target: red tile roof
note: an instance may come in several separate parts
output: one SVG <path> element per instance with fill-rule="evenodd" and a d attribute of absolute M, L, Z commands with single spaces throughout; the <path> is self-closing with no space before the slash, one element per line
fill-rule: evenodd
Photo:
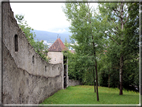
<path fill-rule="evenodd" d="M 48 50 L 50 52 L 59 52 L 68 50 L 68 49 L 63 43 L 59 37 L 52 45 Z"/>
<path fill-rule="evenodd" d="M 75 53 L 75 50 L 70 50 L 71 53 Z"/>

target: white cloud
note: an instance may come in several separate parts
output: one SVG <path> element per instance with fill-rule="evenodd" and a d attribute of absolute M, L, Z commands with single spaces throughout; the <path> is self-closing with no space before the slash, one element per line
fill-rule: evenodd
<path fill-rule="evenodd" d="M 44 39 L 43 44 L 48 45 L 47 41 L 45 40 Z"/>
<path fill-rule="evenodd" d="M 25 17 L 26 22 L 27 20 L 28 25 L 34 29 L 39 30 L 51 31 L 52 30 L 56 27 L 56 28 L 63 27 L 61 28 L 65 27 L 69 27 L 70 23 L 66 20 L 66 17 L 62 10 L 62 8 L 61 7 L 65 4 L 63 3 L 10 3 L 13 11 L 14 11 L 14 14 L 23 14 Z"/>
<path fill-rule="evenodd" d="M 70 22 L 68 22 L 66 17 L 63 11 L 62 10 L 62 5 L 64 8 L 65 4 L 66 3 L 10 3 L 12 9 L 15 15 L 16 14 L 21 14 L 25 16 L 25 20 L 26 20 L 29 26 L 36 30 L 40 30 L 47 31 L 56 32 L 58 33 L 69 32 L 63 28 L 68 28 L 70 26 Z M 91 6 L 95 7 L 98 5 L 95 3 L 91 3 Z"/>
<path fill-rule="evenodd" d="M 53 30 L 53 32 L 51 29 L 51 32 L 59 33 L 63 33 L 68 32 L 68 31 L 64 29 L 60 29 L 57 31 Z"/>

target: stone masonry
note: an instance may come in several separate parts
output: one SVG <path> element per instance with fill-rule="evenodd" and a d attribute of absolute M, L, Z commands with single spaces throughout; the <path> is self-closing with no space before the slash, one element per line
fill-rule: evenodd
<path fill-rule="evenodd" d="M 0 59 L 2 59 L 2 62 L 0 62 L 0 69 L 2 66 L 2 72 L 0 72 L 0 75 L 2 79 L 2 83 L 3 85 L 1 89 L 0 87 L 0 92 L 2 88 L 2 92 L 0 95 L 0 103 L 7 104 L 38 104 L 42 102 L 42 101 L 61 89 L 63 89 L 69 86 L 80 85 L 80 81 L 70 80 L 68 78 L 68 65 L 66 65 L 67 61 L 67 57 L 64 56 L 62 52 L 63 49 L 67 49 L 64 45 L 60 39 L 59 39 L 54 43 L 57 45 L 53 45 L 48 54 L 52 59 L 51 59 L 50 63 L 48 63 L 44 60 L 35 52 L 33 48 L 28 41 L 25 35 L 19 27 L 16 20 L 15 19 L 9 3 L 10 2 L 3 2 L 0 9 L 0 12 L 2 12 L 2 20 L 0 17 L 0 22 L 2 22 L 2 37 L 0 35 L 0 40 L 2 39 L 2 43 L 0 42 L 0 48 L 2 51 L 2 58 L 0 55 Z M 0 28 L 1 30 L 1 25 Z"/>
<path fill-rule="evenodd" d="M 2 71 L 3 75 L 2 76 L 3 83 L 2 92 L 2 103 L 5 104 L 37 104 L 41 102 L 46 98 L 53 94 L 59 90 L 63 88 L 62 87 L 63 81 L 62 83 L 63 73 L 62 64 L 60 63 L 54 64 L 50 64 L 45 61 L 35 52 L 33 48 L 29 43 L 26 38 L 25 35 L 19 27 L 14 17 L 9 3 L 5 1 L 2 5 L 2 11 L 1 9 L 2 15 L 2 29 L 3 27 L 2 36 L 3 36 L 2 45 L 3 51 L 2 49 L 3 54 L 2 58 L 3 62 Z"/>

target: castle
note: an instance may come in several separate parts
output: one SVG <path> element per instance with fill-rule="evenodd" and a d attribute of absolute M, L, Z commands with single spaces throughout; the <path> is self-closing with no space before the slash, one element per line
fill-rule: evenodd
<path fill-rule="evenodd" d="M 35 51 L 28 41 L 25 35 L 19 27 L 16 20 L 15 19 L 9 3 L 10 2 L 4 2 L 2 3 L 2 7 L 0 10 L 2 13 L 2 17 L 1 21 L 2 25 L 2 39 L 2 44 L 0 48 L 1 50 L 2 48 L 2 57 L 0 56 L 2 60 L 1 65 L 2 63 L 2 70 L 1 74 L 2 86 L 1 90 L 0 99 L 1 103 L 6 104 L 38 104 L 42 102 L 42 101 L 52 95 L 59 90 L 64 89 L 69 86 L 72 85 L 77 85 L 80 83 L 69 80 L 68 79 L 68 72 L 67 57 L 65 56 L 64 55 L 62 51 L 66 51 L 67 49 L 59 38 L 56 40 L 54 44 L 50 47 L 48 55 L 51 59 L 50 63 L 48 63 L 39 56 Z"/>
<path fill-rule="evenodd" d="M 56 92 L 61 89 L 64 89 L 64 82 L 65 84 L 63 77 L 64 79 L 64 71 L 62 63 L 55 63 L 57 64 L 48 63 L 41 58 L 35 51 L 28 41 L 25 35 L 19 27 L 16 20 L 15 19 L 9 3 L 7 2 L 3 2 L 2 7 L 2 34 L 3 38 L 2 43 L 2 65 L 3 63 L 2 70 L 2 74 L 3 72 L 2 78 L 3 82 L 2 93 L 2 103 L 5 104 L 37 104 L 43 101 L 43 100 Z"/>

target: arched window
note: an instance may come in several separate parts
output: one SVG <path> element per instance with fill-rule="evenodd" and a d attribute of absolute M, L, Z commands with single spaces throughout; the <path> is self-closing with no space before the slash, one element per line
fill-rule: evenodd
<path fill-rule="evenodd" d="M 15 35 L 14 40 L 15 46 L 15 50 L 17 53 L 18 49 L 18 35 Z"/>
<path fill-rule="evenodd" d="M 34 54 L 32 58 L 32 62 L 34 65 Z"/>

